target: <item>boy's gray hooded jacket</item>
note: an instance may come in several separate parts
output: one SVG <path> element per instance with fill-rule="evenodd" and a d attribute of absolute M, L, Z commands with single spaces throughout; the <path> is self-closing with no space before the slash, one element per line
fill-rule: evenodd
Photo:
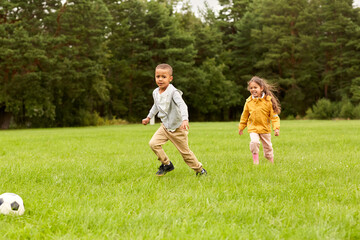
<path fill-rule="evenodd" d="M 171 129 L 175 130 L 181 126 L 183 120 L 188 120 L 188 111 L 187 106 L 182 97 L 182 92 L 174 87 L 171 83 L 166 90 L 169 91 L 166 101 L 170 103 L 167 112 L 159 106 L 158 99 L 157 97 L 159 93 L 159 88 L 156 88 L 153 92 L 154 105 L 152 107 L 147 117 L 152 118 L 158 113 L 158 117 L 159 117 L 166 128 L 171 130 Z"/>

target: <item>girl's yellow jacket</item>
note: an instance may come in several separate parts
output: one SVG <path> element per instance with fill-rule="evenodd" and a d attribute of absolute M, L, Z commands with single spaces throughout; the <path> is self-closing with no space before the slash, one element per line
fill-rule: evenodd
<path fill-rule="evenodd" d="M 280 119 L 277 113 L 275 113 L 272 106 L 271 97 L 269 96 L 265 96 L 262 98 L 253 98 L 251 95 L 246 101 L 242 115 L 240 120 L 239 129 L 242 130 L 248 127 L 248 132 L 259 133 L 259 134 L 264 133 L 271 133 L 271 129 L 270 122 L 271 120 L 273 129 L 280 129 Z"/>

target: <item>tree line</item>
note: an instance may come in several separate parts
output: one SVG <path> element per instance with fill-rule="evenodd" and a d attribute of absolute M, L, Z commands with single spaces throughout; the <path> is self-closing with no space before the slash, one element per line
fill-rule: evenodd
<path fill-rule="evenodd" d="M 254 74 L 277 84 L 279 89 L 277 93 L 282 105 L 282 118 L 307 117 L 324 118 L 321 113 L 326 105 L 330 113 L 324 117 L 360 118 L 360 10 L 352 6 L 353 0 L 220 0 L 223 9 L 218 13 L 209 8 L 204 9 L 200 17 L 196 16 L 187 2 L 180 0 L 32 0 L 25 1 L 11 0 L 1 0 L 0 9 L 0 123 L 4 129 L 10 126 L 51 127 L 96 125 L 99 119 L 124 119 L 130 122 L 138 122 L 146 115 L 153 102 L 151 92 L 156 86 L 154 79 L 154 67 L 160 63 L 168 63 L 174 67 L 174 85 L 184 91 L 184 98 L 188 105 L 191 121 L 215 121 L 238 120 L 245 100 L 249 94 L 247 90 L 247 82 Z"/>

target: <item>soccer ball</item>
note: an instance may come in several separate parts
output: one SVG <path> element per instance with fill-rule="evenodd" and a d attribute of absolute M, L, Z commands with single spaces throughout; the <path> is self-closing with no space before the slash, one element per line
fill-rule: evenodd
<path fill-rule="evenodd" d="M 13 193 L 4 193 L 0 195 L 0 213 L 3 214 L 8 215 L 6 214 L 20 215 L 24 214 L 25 210 L 22 198 L 18 195 Z"/>

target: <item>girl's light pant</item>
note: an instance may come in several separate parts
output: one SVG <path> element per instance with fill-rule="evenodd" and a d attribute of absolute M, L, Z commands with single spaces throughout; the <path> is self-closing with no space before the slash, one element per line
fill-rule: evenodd
<path fill-rule="evenodd" d="M 197 159 L 193 152 L 190 149 L 188 145 L 188 131 L 178 128 L 175 132 L 166 131 L 168 130 L 161 124 L 160 128 L 154 134 L 149 143 L 151 148 L 157 156 L 159 161 L 166 165 L 170 163 L 169 159 L 162 147 L 162 145 L 166 143 L 169 139 L 173 143 L 180 153 L 188 166 L 193 169 L 197 172 L 201 171 L 202 165 Z"/>
<path fill-rule="evenodd" d="M 250 150 L 253 154 L 257 154 L 259 153 L 260 141 L 261 140 L 263 147 L 264 156 L 268 159 L 273 159 L 274 155 L 273 154 L 273 150 L 271 140 L 271 134 L 269 133 L 266 134 L 250 133 L 251 142 L 250 143 Z"/>

